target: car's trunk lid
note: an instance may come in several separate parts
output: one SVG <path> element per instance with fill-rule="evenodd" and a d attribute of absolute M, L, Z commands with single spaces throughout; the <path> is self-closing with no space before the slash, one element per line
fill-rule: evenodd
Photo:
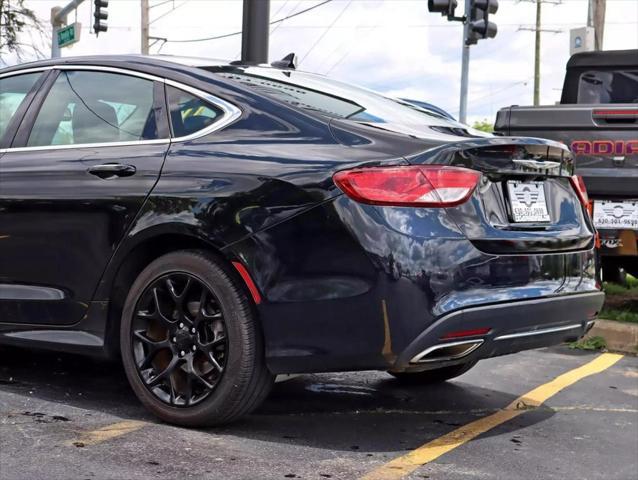
<path fill-rule="evenodd" d="M 410 164 L 441 164 L 465 167 L 483 172 L 482 177 L 470 201 L 448 210 L 451 219 L 455 221 L 461 231 L 481 250 L 493 253 L 514 253 L 576 250 L 591 247 L 593 243 L 593 229 L 581 202 L 569 179 L 573 174 L 573 159 L 568 149 L 562 144 L 541 139 L 500 137 L 496 138 L 475 139 L 442 145 L 407 157 Z"/>

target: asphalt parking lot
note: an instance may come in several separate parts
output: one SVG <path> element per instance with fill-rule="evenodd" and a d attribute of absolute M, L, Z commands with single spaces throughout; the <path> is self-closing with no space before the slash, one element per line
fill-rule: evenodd
<path fill-rule="evenodd" d="M 638 478 L 638 358 L 578 352 L 561 347 L 486 360 L 454 381 L 432 387 L 404 387 L 381 372 L 306 375 L 278 384 L 264 406 L 241 422 L 219 429 L 191 430 L 161 424 L 145 412 L 132 395 L 120 366 L 75 356 L 0 348 L 0 479 L 165 479 L 188 478 L 234 479 L 372 479 L 399 478 L 422 479 L 633 479 Z M 533 398 L 548 397 L 541 406 Z"/>

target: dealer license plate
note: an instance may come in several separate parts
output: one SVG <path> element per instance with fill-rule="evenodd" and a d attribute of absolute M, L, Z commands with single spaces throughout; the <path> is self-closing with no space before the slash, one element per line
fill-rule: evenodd
<path fill-rule="evenodd" d="M 548 222 L 550 221 L 543 182 L 532 182 L 508 181 L 507 185 L 513 217 L 514 222 Z"/>
<path fill-rule="evenodd" d="M 593 220 L 596 228 L 607 229 L 621 229 L 638 230 L 638 200 L 610 201 L 612 200 L 595 200 L 594 205 Z"/>

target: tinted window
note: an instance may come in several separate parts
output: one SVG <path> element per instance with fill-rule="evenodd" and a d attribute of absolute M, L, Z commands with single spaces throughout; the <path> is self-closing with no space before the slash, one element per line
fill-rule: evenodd
<path fill-rule="evenodd" d="M 577 103 L 584 104 L 613 103 L 638 103 L 638 70 L 634 71 L 589 71 L 581 74 L 579 82 Z"/>
<path fill-rule="evenodd" d="M 198 97 L 177 88 L 170 86 L 166 86 L 174 138 L 190 135 L 197 132 L 207 127 L 212 124 L 223 115 L 223 111 L 217 107 L 210 104 Z"/>
<path fill-rule="evenodd" d="M 29 146 L 63 145 L 146 140 L 157 138 L 157 127 L 153 107 L 153 81 L 121 74 L 85 71 L 61 71 L 43 103 L 36 120 L 28 142 Z"/>
<path fill-rule="evenodd" d="M 407 125 L 437 124 L 436 119 L 441 119 L 440 115 L 434 115 L 423 109 L 387 97 L 373 91 L 336 81 L 323 76 L 300 72 L 254 67 L 231 71 L 221 71 L 216 73 L 226 78 L 240 82 L 255 91 L 296 107 L 322 114 L 329 117 L 353 120 L 372 124 L 393 123 Z"/>
<path fill-rule="evenodd" d="M 38 73 L 26 74 L 13 76 L 0 79 L 0 140 L 4 136 L 9 124 L 18 108 L 41 74 L 39 71 Z"/>

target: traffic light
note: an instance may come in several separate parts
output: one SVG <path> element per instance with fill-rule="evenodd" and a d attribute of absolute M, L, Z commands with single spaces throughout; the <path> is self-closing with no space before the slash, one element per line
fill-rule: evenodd
<path fill-rule="evenodd" d="M 434 13 L 439 13 L 443 16 L 454 17 L 454 12 L 458 4 L 457 0 L 428 0 L 428 8 L 429 12 Z"/>
<path fill-rule="evenodd" d="M 467 45 L 474 45 L 481 39 L 494 38 L 497 33 L 497 25 L 489 20 L 489 15 L 497 12 L 498 8 L 498 0 L 471 0 L 470 7 L 470 12 L 468 20 L 468 35 L 465 41 Z"/>
<path fill-rule="evenodd" d="M 105 32 L 109 29 L 106 21 L 108 18 L 108 13 L 106 9 L 108 6 L 108 0 L 94 0 L 94 19 L 93 30 L 96 35 L 99 35 L 99 32 Z"/>

